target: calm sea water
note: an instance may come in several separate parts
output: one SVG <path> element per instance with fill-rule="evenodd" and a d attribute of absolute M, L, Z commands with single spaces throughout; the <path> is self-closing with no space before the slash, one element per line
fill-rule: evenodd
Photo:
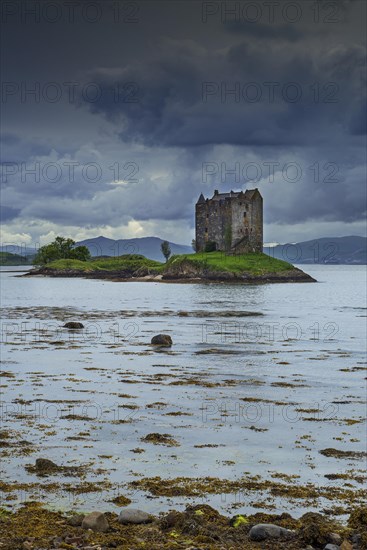
<path fill-rule="evenodd" d="M 357 452 L 366 451 L 366 364 L 366 271 L 364 266 L 303 266 L 319 283 L 257 285 L 128 283 L 78 279 L 22 278 L 3 268 L 1 273 L 2 337 L 1 417 L 2 429 L 10 431 L 17 446 L 3 449 L 2 479 L 8 483 L 20 482 L 26 484 L 2 495 L 7 506 L 32 498 L 63 507 L 116 509 L 108 501 L 117 494 L 129 495 L 133 503 L 153 512 L 199 501 L 180 497 L 149 498 L 146 492 L 133 490 L 126 484 L 142 477 L 215 477 L 232 480 L 247 475 L 283 480 L 288 475 L 296 476 L 294 483 L 331 487 L 342 486 L 344 481 L 326 479 L 325 475 L 355 472 L 365 477 L 365 459 L 326 457 L 318 451 L 328 448 Z M 99 493 L 75 494 L 58 489 L 51 493 L 43 488 L 51 479 L 39 479 L 24 468 L 42 456 L 63 465 L 87 464 L 87 481 L 106 482 Z M 296 514 L 310 508 L 309 503 L 260 494 L 227 494 L 203 496 L 202 500 L 221 510 L 257 511 L 256 504 L 264 500 L 276 510 L 287 510 Z M 151 336 L 163 332 L 171 335 L 174 344 L 170 350 L 154 350 L 150 345 Z M 179 446 L 169 447 L 141 441 L 148 433 L 170 434 Z M 84 330 L 72 333 L 61 328 L 66 320 L 82 321 Z M 70 478 L 51 478 L 60 483 L 81 483 Z M 319 501 L 314 507 L 330 507 L 339 503 Z M 361 481 L 347 480 L 355 489 L 361 489 Z"/>

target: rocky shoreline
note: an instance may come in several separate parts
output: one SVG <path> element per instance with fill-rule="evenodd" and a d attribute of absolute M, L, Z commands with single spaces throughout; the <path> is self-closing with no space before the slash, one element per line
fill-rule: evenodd
<path fill-rule="evenodd" d="M 238 515 L 228 518 L 206 504 L 189 506 L 183 512 L 173 511 L 155 516 L 129 507 L 125 508 L 118 514 L 109 512 L 97 511 L 83 513 L 51 511 L 43 507 L 40 503 L 29 502 L 13 513 L 0 508 L 0 549 L 5 550 L 46 550 L 50 549 L 89 550 L 105 550 L 114 548 L 120 550 L 134 550 L 138 548 L 158 549 L 219 550 L 251 549 L 328 550 L 361 550 L 367 547 L 367 508 L 357 508 L 351 511 L 347 524 L 343 525 L 317 513 L 309 512 L 296 519 L 286 513 L 275 515 L 260 512 L 250 516 Z"/>
<path fill-rule="evenodd" d="M 110 271 L 106 270 L 84 271 L 72 269 L 65 269 L 59 270 L 45 267 L 31 270 L 32 271 L 20 276 L 24 277 L 35 276 L 98 279 L 125 282 L 131 281 L 140 282 L 207 283 L 230 283 L 253 284 L 283 283 L 308 282 L 316 282 L 316 280 L 298 268 L 294 268 L 286 271 L 273 273 L 271 272 L 259 275 L 246 272 L 240 274 L 226 271 L 213 270 L 206 268 L 195 266 L 188 262 L 187 264 L 182 262 L 180 265 L 172 265 L 162 274 L 157 274 L 146 268 L 140 268 L 136 271 L 126 270 L 116 270 Z"/>

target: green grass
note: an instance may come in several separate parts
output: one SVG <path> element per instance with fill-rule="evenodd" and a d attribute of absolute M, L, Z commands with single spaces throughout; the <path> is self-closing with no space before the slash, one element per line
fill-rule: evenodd
<path fill-rule="evenodd" d="M 173 256 L 167 265 L 170 265 L 187 260 L 193 263 L 199 267 L 205 267 L 220 271 L 236 273 L 247 272 L 256 275 L 260 275 L 268 273 L 275 273 L 284 272 L 294 268 L 292 265 L 284 261 L 272 258 L 266 254 L 260 253 L 253 253 L 237 255 L 226 255 L 225 253 L 217 251 L 218 252 L 201 253 Z"/>
<path fill-rule="evenodd" d="M 78 270 L 82 272 L 95 271 L 119 271 L 128 270 L 132 272 L 142 267 L 149 268 L 151 273 L 164 273 L 165 269 L 183 262 L 191 262 L 199 268 L 209 269 L 218 271 L 236 273 L 246 272 L 255 275 L 262 275 L 268 273 L 278 273 L 293 269 L 292 265 L 282 260 L 274 259 L 267 255 L 262 253 L 254 253 L 238 255 L 227 255 L 222 252 L 212 252 L 210 253 L 202 253 L 179 255 L 173 256 L 167 264 L 148 259 L 140 255 L 126 255 L 117 257 L 105 258 L 97 258 L 86 262 L 70 259 L 57 260 L 46 265 L 47 268 L 62 270 Z"/>
<path fill-rule="evenodd" d="M 160 272 L 164 264 L 153 260 L 148 259 L 143 256 L 130 254 L 116 257 L 91 259 L 90 261 L 83 261 L 71 259 L 65 259 L 57 260 L 46 265 L 45 267 L 57 270 L 77 270 L 85 272 L 92 271 L 104 271 L 127 270 L 134 271 L 142 267 L 148 268 L 152 271 Z"/>

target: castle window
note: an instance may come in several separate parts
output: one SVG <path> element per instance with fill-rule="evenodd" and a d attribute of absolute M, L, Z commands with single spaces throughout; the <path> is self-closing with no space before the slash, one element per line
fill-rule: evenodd
<path fill-rule="evenodd" d="M 206 234 L 208 232 L 208 228 L 206 226 L 205 230 Z"/>
<path fill-rule="evenodd" d="M 244 212 L 243 215 L 244 218 L 246 218 L 247 214 L 247 212 Z"/>

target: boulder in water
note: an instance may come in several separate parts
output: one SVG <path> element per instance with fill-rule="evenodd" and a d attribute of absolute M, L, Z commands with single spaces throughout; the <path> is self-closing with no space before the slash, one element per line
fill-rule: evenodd
<path fill-rule="evenodd" d="M 84 327 L 84 325 L 80 322 L 68 322 L 62 327 L 64 328 L 76 330 L 74 329 L 83 329 Z"/>
<path fill-rule="evenodd" d="M 172 339 L 170 335 L 164 334 L 160 334 L 155 336 L 151 339 L 151 344 L 154 345 L 165 346 L 169 347 L 172 346 Z"/>

